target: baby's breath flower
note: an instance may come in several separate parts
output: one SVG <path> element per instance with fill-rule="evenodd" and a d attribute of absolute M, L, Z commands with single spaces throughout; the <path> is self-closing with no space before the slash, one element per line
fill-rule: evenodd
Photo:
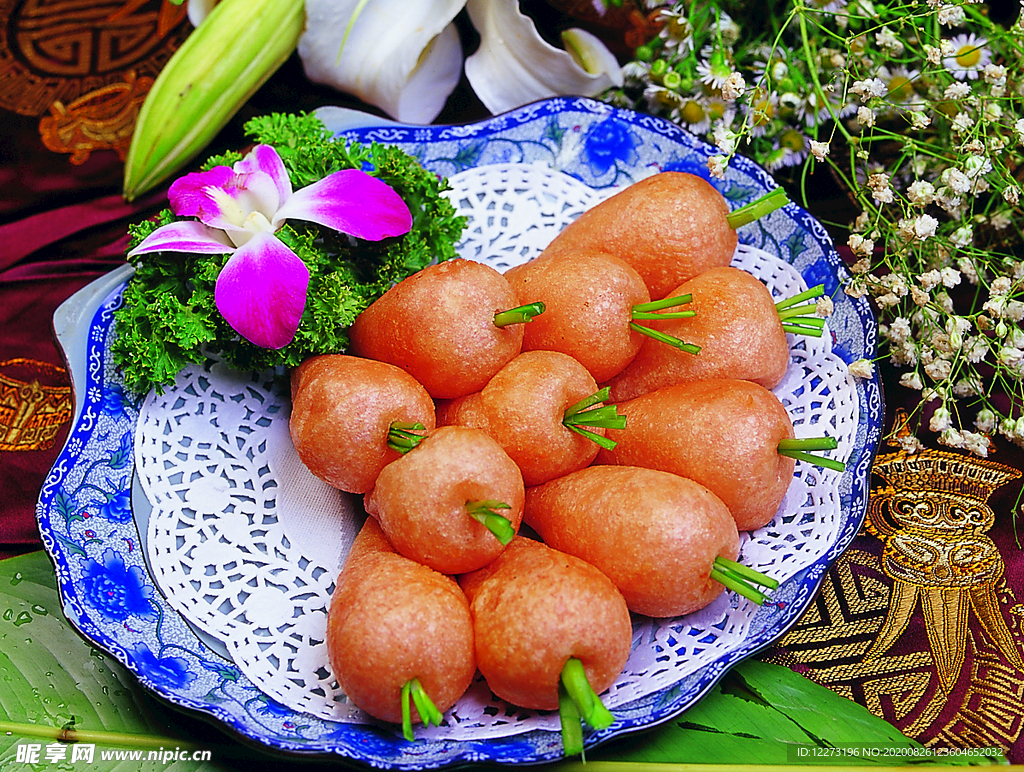
<path fill-rule="evenodd" d="M 964 443 L 963 447 L 972 453 L 982 458 L 987 458 L 991 443 L 991 439 L 983 434 L 966 431 L 963 432 Z"/>
<path fill-rule="evenodd" d="M 900 385 L 916 391 L 921 391 L 923 388 L 923 382 L 920 374 L 916 371 L 909 371 L 902 374 L 899 380 Z"/>
<path fill-rule="evenodd" d="M 952 288 L 960 284 L 961 280 L 961 272 L 951 267 L 947 267 L 940 271 L 942 284 L 947 288 Z"/>
<path fill-rule="evenodd" d="M 861 97 L 864 102 L 873 97 L 882 97 L 886 95 L 888 91 L 887 85 L 880 79 L 876 77 L 865 80 L 856 80 L 850 88 L 850 92 Z"/>
<path fill-rule="evenodd" d="M 923 207 L 929 205 L 934 201 L 935 193 L 935 189 L 933 184 L 924 180 L 916 180 L 908 187 L 907 192 L 908 199 L 915 205 Z"/>
<path fill-rule="evenodd" d="M 725 81 L 721 87 L 722 97 L 728 101 L 733 101 L 737 99 L 744 93 L 746 86 L 743 76 L 738 72 L 733 72 Z"/>
<path fill-rule="evenodd" d="M 830 151 L 830 146 L 828 142 L 822 142 L 814 140 L 810 140 L 810 148 L 811 152 L 818 161 L 823 161 Z"/>
<path fill-rule="evenodd" d="M 966 18 L 966 14 L 960 6 L 943 5 L 939 8 L 937 16 L 940 24 L 950 27 L 954 27 L 962 25 Z"/>
<path fill-rule="evenodd" d="M 858 124 L 865 128 L 872 128 L 875 124 L 876 116 L 874 111 L 869 107 L 865 106 L 861 106 L 857 109 L 857 113 L 856 115 Z"/>
<path fill-rule="evenodd" d="M 995 429 L 996 423 L 996 414 L 990 409 L 984 408 L 980 410 L 975 418 L 974 425 L 977 430 L 982 433 L 987 434 L 991 433 Z"/>
<path fill-rule="evenodd" d="M 951 235 L 950 240 L 954 245 L 960 248 L 964 248 L 970 245 L 973 240 L 973 228 L 969 225 L 964 225 L 959 228 Z"/>
<path fill-rule="evenodd" d="M 934 411 L 929 421 L 929 428 L 935 432 L 942 432 L 950 428 L 951 424 L 951 411 L 943 405 Z"/>
<path fill-rule="evenodd" d="M 872 197 L 881 203 L 890 203 L 894 201 L 894 195 L 890 183 L 889 175 L 882 173 L 877 173 L 869 176 L 867 183 L 868 188 L 872 191 Z"/>
<path fill-rule="evenodd" d="M 891 342 L 898 344 L 903 342 L 909 339 L 911 335 L 911 328 L 910 321 L 904 317 L 897 317 L 892 323 L 889 328 L 889 338 Z"/>
<path fill-rule="evenodd" d="M 914 222 L 913 227 L 915 236 L 919 239 L 923 240 L 935 235 L 938 225 L 938 220 L 930 215 L 926 214 L 921 214 Z"/>
<path fill-rule="evenodd" d="M 969 192 L 971 186 L 969 177 L 958 169 L 950 167 L 942 172 L 941 181 L 955 193 L 962 194 Z"/>
<path fill-rule="evenodd" d="M 728 156 L 724 155 L 714 155 L 709 158 L 707 164 L 710 173 L 713 177 L 720 178 L 724 178 L 728 165 Z"/>
<path fill-rule="evenodd" d="M 823 296 L 816 301 L 815 308 L 815 314 L 819 317 L 827 317 L 831 316 L 834 310 L 834 303 L 831 297 Z"/>
<path fill-rule="evenodd" d="M 852 376 L 857 378 L 866 379 L 871 378 L 874 373 L 874 364 L 869 360 L 861 358 L 849 364 L 849 371 Z"/>
<path fill-rule="evenodd" d="M 956 82 L 948 85 L 943 93 L 944 98 L 955 101 L 963 99 L 971 95 L 972 91 L 969 84 L 962 82 Z"/>

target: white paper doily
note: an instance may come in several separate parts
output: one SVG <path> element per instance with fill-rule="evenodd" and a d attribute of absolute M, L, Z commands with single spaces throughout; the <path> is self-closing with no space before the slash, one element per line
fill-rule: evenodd
<path fill-rule="evenodd" d="M 298 460 L 288 434 L 288 382 L 271 374 L 238 374 L 210 358 L 203 367 L 190 366 L 162 396 L 150 392 L 141 410 L 135 438 L 136 462 L 142 488 L 153 507 L 146 541 L 152 576 L 173 607 L 200 629 L 221 640 L 242 672 L 270 697 L 291 708 L 336 721 L 375 723 L 341 695 L 330 673 L 325 643 L 326 611 L 335 580 L 362 518 L 359 500 L 320 483 Z M 599 193 L 548 167 L 513 165 L 479 167 L 450 177 L 452 202 L 469 220 L 459 254 L 505 269 L 533 258 L 570 220 L 615 190 Z M 633 651 L 622 675 L 602 699 L 612 709 L 667 688 L 704 667 L 714 667 L 742 644 L 758 607 L 733 593 L 724 593 L 706 609 L 676 620 L 635 617 Z M 798 462 L 792 484 L 773 522 L 742 538 L 741 561 L 783 582 L 813 563 L 836 542 L 841 524 L 840 474 Z M 775 391 L 788 410 L 798 437 L 829 435 L 839 442 L 833 458 L 846 458 L 852 450 L 858 426 L 857 398 L 844 362 L 832 354 L 828 332 L 821 338 L 791 338 L 791 367 Z M 539 728 L 557 730 L 558 715 L 519 710 L 496 699 L 480 679 L 448 714 L 445 726 L 417 730 L 432 738 L 469 739 L 504 736 Z M 795 268 L 767 253 L 740 245 L 732 263 L 760 278 L 779 300 L 807 288 Z"/>

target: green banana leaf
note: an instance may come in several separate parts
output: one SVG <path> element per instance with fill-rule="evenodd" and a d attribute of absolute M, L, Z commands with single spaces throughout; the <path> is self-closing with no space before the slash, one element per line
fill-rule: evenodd
<path fill-rule="evenodd" d="M 130 772 L 153 769 L 174 772 L 248 772 L 256 764 L 271 764 L 275 770 L 309 769 L 309 763 L 262 754 L 193 716 L 173 709 L 139 686 L 130 672 L 79 636 L 62 615 L 53 568 L 43 551 L 0 561 L 0 771 L 56 768 L 44 755 L 64 731 L 67 739 L 96 746 L 92 763 L 71 763 L 70 750 L 57 768 Z M 704 699 L 680 716 L 662 726 L 618 740 L 589 752 L 585 764 L 575 760 L 554 765 L 552 770 L 589 772 L 642 771 L 646 766 L 667 772 L 683 763 L 688 771 L 703 765 L 831 764 L 896 766 L 906 761 L 892 759 L 798 757 L 796 748 L 836 748 L 849 744 L 920 749 L 920 745 L 855 703 L 784 668 L 750 660 L 729 671 Z M 140 761 L 123 756 L 129 751 L 179 753 L 179 760 Z M 914 764 L 967 763 L 962 757 L 913 757 Z M 195 750 L 209 750 L 210 761 L 180 760 Z M 27 748 L 37 745 L 38 761 L 26 764 Z M 1006 762 L 1001 758 L 971 758 L 974 763 Z"/>

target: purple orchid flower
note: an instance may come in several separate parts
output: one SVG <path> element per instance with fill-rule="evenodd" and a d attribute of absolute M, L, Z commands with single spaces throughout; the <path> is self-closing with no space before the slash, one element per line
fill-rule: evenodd
<path fill-rule="evenodd" d="M 293 193 L 289 176 L 277 151 L 270 145 L 258 145 L 232 168 L 222 165 L 205 172 L 191 173 L 171 184 L 167 195 L 175 215 L 199 219 L 177 221 L 156 229 L 128 254 L 168 251 L 214 254 L 232 253 L 216 280 L 215 299 L 219 311 L 234 330 L 258 347 L 278 349 L 293 341 L 304 309 L 310 273 L 301 259 L 274 234 L 287 219 L 299 219 L 322 225 L 359 238 L 374 241 L 407 233 L 413 223 L 410 211 L 399 195 L 384 182 L 356 169 L 338 171 Z"/>

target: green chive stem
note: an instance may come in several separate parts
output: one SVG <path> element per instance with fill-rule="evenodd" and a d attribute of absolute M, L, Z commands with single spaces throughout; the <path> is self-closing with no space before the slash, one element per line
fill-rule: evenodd
<path fill-rule="evenodd" d="M 783 323 L 783 328 L 784 332 L 799 335 L 806 335 L 819 338 L 823 336 L 823 328 L 813 326 L 797 324 Z"/>
<path fill-rule="evenodd" d="M 610 387 L 605 387 L 583 399 L 566 409 L 564 413 L 564 418 L 567 418 L 608 399 L 610 395 Z"/>
<path fill-rule="evenodd" d="M 479 500 L 467 502 L 466 507 L 469 515 L 482 524 L 496 537 L 503 546 L 508 544 L 515 535 L 515 531 L 509 519 L 493 510 L 500 509 L 511 509 L 510 505 L 496 500 Z"/>
<path fill-rule="evenodd" d="M 838 441 L 832 437 L 815 437 L 813 438 L 788 438 L 779 441 L 777 448 L 780 453 L 785 451 L 794 450 L 802 451 L 815 450 L 830 450 L 838 448 Z"/>
<path fill-rule="evenodd" d="M 685 352 L 693 354 L 699 353 L 700 347 L 694 344 L 684 342 L 673 336 L 668 335 L 660 331 L 656 330 L 637 324 L 634 321 L 629 323 L 630 328 L 640 333 Z"/>
<path fill-rule="evenodd" d="M 789 450 L 785 451 L 780 451 L 780 455 L 783 455 L 818 466 L 841 472 L 845 471 L 845 463 L 810 453 L 794 450 Z"/>
<path fill-rule="evenodd" d="M 775 304 L 778 310 L 782 310 L 814 297 L 821 297 L 824 293 L 824 284 L 819 284 L 811 288 L 789 298 L 780 301 Z"/>
<path fill-rule="evenodd" d="M 544 303 L 538 301 L 520 306 L 496 313 L 493 319 L 495 326 L 502 328 L 510 325 L 527 323 L 545 311 L 545 307 Z"/>
<path fill-rule="evenodd" d="M 714 561 L 716 565 L 727 570 L 734 575 L 737 575 L 746 579 L 757 585 L 764 586 L 774 590 L 780 585 L 777 580 L 736 561 L 726 558 L 722 556 L 718 556 Z"/>
<path fill-rule="evenodd" d="M 563 424 L 569 429 L 593 441 L 603 448 L 611 451 L 618 443 L 582 427 L 594 427 L 620 429 L 624 429 L 626 424 L 626 417 L 617 413 L 617 407 L 613 405 L 595 406 L 609 397 L 610 391 L 608 386 L 567 408 L 563 416 Z"/>
<path fill-rule="evenodd" d="M 608 728 L 614 721 L 614 716 L 604 705 L 587 680 L 583 664 L 578 658 L 570 657 L 566 662 L 561 672 L 560 680 L 583 721 L 593 728 L 598 730 Z"/>
<path fill-rule="evenodd" d="M 650 302 L 637 304 L 632 307 L 631 316 L 632 320 L 647 320 L 689 318 L 695 316 L 696 312 L 692 310 L 686 310 L 677 312 L 657 313 L 663 309 L 676 307 L 692 302 L 692 294 L 672 297 Z"/>
<path fill-rule="evenodd" d="M 811 314 L 813 318 L 821 318 L 814 316 L 816 304 L 808 304 L 806 305 L 792 306 L 778 311 L 779 318 L 784 321 L 798 316 Z"/>
<path fill-rule="evenodd" d="M 443 716 L 425 691 L 417 678 L 413 678 L 402 685 L 401 694 L 402 730 L 404 738 L 411 743 L 415 739 L 413 733 L 410 700 L 415 706 L 422 723 L 426 726 L 434 725 L 439 726 L 443 720 Z"/>
<path fill-rule="evenodd" d="M 576 705 L 568 693 L 563 683 L 560 680 L 558 690 L 559 714 L 564 755 L 568 757 L 583 753 L 582 717 Z"/>
<path fill-rule="evenodd" d="M 611 451 L 617 446 L 617 442 L 608 438 L 578 426 L 566 424 L 567 428 L 589 439 L 605 449 Z"/>
<path fill-rule="evenodd" d="M 759 605 L 763 605 L 767 598 L 765 594 L 757 590 L 741 578 L 722 569 L 717 565 L 712 567 L 710 574 L 711 578 L 717 581 L 728 589 L 733 591 Z"/>
<path fill-rule="evenodd" d="M 730 227 L 735 229 L 755 221 L 790 202 L 783 188 L 776 188 L 757 199 L 727 214 L 727 221 Z"/>
<path fill-rule="evenodd" d="M 420 423 L 400 422 L 396 421 L 390 425 L 387 437 L 387 446 L 398 453 L 405 454 L 419 445 L 426 435 L 418 433 L 426 431 L 425 426 Z"/>

